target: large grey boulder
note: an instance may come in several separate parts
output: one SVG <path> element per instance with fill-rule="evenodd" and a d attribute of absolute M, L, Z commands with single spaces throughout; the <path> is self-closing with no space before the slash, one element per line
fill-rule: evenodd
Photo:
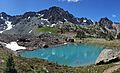
<path fill-rule="evenodd" d="M 118 54 L 115 50 L 109 49 L 104 49 L 100 54 L 97 59 L 95 63 L 95 64 L 99 65 L 97 64 L 103 64 L 111 62 L 118 60 Z"/>

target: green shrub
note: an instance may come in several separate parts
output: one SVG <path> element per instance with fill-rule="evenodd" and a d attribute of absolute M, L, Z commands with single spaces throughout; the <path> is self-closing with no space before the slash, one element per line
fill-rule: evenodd
<path fill-rule="evenodd" d="M 76 38 L 80 38 L 81 39 L 86 37 L 85 33 L 81 31 L 78 31 L 76 35 Z"/>
<path fill-rule="evenodd" d="M 40 27 L 42 28 L 37 28 L 37 32 L 45 32 L 58 33 L 60 30 L 58 28 L 52 27 Z"/>

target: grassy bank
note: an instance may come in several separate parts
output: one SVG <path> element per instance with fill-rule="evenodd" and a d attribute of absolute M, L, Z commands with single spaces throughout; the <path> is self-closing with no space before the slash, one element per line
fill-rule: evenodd
<path fill-rule="evenodd" d="M 46 72 L 51 73 L 101 73 L 106 69 L 110 68 L 111 67 L 115 65 L 113 63 L 109 64 L 101 65 L 92 65 L 84 67 L 74 67 L 60 66 L 56 64 L 52 63 L 49 62 L 45 60 L 31 59 L 22 58 L 18 57 L 14 57 L 15 65 L 16 63 L 15 67 L 18 73 L 22 73 L 20 72 L 25 73 L 48 73 Z"/>
<path fill-rule="evenodd" d="M 14 69 L 12 62 L 13 64 L 12 59 L 11 57 L 13 56 L 11 56 L 12 54 L 11 55 L 12 51 L 5 48 L 1 48 L 0 46 L 0 73 L 9 73 L 7 72 L 11 73 L 11 70 L 13 73 L 13 67 Z"/>
<path fill-rule="evenodd" d="M 8 63 L 6 63 L 8 58 L 8 53 L 3 50 L 5 49 L 0 48 L 0 73 L 5 72 L 5 71 L 7 67 L 7 65 L 6 64 Z"/>
<path fill-rule="evenodd" d="M 50 27 L 40 27 L 42 28 L 37 28 L 37 32 L 45 32 L 56 33 L 60 31 L 58 28 Z"/>

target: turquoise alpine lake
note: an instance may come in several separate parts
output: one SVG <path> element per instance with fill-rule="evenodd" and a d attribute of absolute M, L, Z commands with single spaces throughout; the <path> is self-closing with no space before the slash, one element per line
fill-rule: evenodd
<path fill-rule="evenodd" d="M 67 45 L 55 46 L 57 47 L 39 49 L 31 51 L 24 51 L 19 54 L 23 57 L 30 58 L 35 58 L 48 60 L 48 61 L 56 63 L 61 65 L 65 65 L 74 67 L 81 66 L 86 66 L 92 64 L 94 64 L 97 58 L 103 49 L 103 47 L 100 47 L 99 45 L 99 47 L 95 45 L 83 44 L 65 44 Z"/>

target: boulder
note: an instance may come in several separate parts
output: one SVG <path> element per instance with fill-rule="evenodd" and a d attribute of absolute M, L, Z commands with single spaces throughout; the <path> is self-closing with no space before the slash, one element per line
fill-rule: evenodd
<path fill-rule="evenodd" d="M 118 57 L 120 60 L 120 50 L 117 51 Z"/>
<path fill-rule="evenodd" d="M 114 50 L 110 49 L 104 49 L 100 54 L 97 59 L 95 63 L 95 64 L 100 65 L 98 64 L 103 64 L 117 61 L 118 59 L 118 55 Z"/>
<path fill-rule="evenodd" d="M 50 47 L 46 44 L 41 45 L 44 47 L 42 48 L 46 48 Z"/>
<path fill-rule="evenodd" d="M 69 39 L 69 42 L 74 42 L 74 39 Z"/>
<path fill-rule="evenodd" d="M 21 38 L 17 40 L 19 41 L 17 42 L 30 42 L 30 40 L 25 38 Z"/>
<path fill-rule="evenodd" d="M 74 42 L 74 39 L 72 38 L 66 38 L 65 41 L 68 42 Z"/>
<path fill-rule="evenodd" d="M 3 64 L 4 62 L 4 60 L 0 59 L 0 64 Z"/>

